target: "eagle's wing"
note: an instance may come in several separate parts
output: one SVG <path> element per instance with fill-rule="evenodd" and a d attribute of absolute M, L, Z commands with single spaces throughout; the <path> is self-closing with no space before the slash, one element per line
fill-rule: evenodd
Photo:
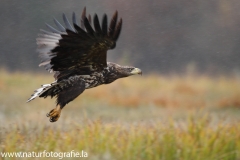
<path fill-rule="evenodd" d="M 72 17 L 73 27 L 69 22 L 65 15 L 63 13 L 63 19 L 66 26 L 67 27 L 63 27 L 55 18 L 54 21 L 58 29 L 58 30 L 47 24 L 46 25 L 52 31 L 50 32 L 42 30 L 43 33 L 39 35 L 39 37 L 37 40 L 38 48 L 37 50 L 41 59 L 41 62 L 39 66 L 44 66 L 47 70 L 51 71 L 56 72 L 57 79 L 63 79 L 72 75 L 77 74 L 89 74 L 94 71 L 100 71 L 107 66 L 106 58 L 107 50 L 109 49 L 113 49 L 115 46 L 121 30 L 122 22 L 122 18 L 117 22 L 118 15 L 117 10 L 111 20 L 109 27 L 108 26 L 107 18 L 106 14 L 104 15 L 101 27 L 100 25 L 98 17 L 96 13 L 93 19 L 94 29 L 91 25 L 91 17 L 86 18 L 86 8 L 84 8 L 82 15 L 81 24 L 81 28 L 77 23 L 75 14 L 74 12 Z"/>

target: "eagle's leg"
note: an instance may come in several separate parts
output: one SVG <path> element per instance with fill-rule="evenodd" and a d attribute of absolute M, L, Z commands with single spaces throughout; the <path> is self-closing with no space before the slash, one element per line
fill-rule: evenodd
<path fill-rule="evenodd" d="M 46 116 L 49 117 L 50 117 L 50 122 L 56 122 L 59 118 L 61 114 L 62 107 L 59 106 L 61 105 L 57 105 L 56 108 L 52 109 L 49 113 L 48 112 Z"/>
<path fill-rule="evenodd" d="M 59 84 L 58 84 L 62 90 L 55 96 L 57 96 L 57 100 L 56 101 L 57 105 L 56 108 L 52 109 L 47 115 L 47 117 L 50 117 L 50 122 L 56 122 L 59 118 L 62 110 L 64 106 L 73 100 L 82 93 L 85 89 L 85 81 L 84 81 L 78 76 L 71 76 L 73 77 L 69 77 L 69 78 L 59 82 Z"/>

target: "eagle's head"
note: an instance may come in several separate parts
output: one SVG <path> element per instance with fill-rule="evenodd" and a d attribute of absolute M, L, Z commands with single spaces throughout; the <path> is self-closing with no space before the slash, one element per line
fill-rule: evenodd
<path fill-rule="evenodd" d="M 114 76 L 116 77 L 116 79 L 130 76 L 135 75 L 141 74 L 142 76 L 142 72 L 141 69 L 135 67 L 129 66 L 122 66 L 114 63 L 108 62 L 109 73 Z"/>
<path fill-rule="evenodd" d="M 141 69 L 130 66 L 121 66 L 121 67 L 117 69 L 121 72 L 118 73 L 120 74 L 124 77 L 126 77 L 134 75 L 138 75 L 138 74 L 142 75 L 142 73 Z"/>

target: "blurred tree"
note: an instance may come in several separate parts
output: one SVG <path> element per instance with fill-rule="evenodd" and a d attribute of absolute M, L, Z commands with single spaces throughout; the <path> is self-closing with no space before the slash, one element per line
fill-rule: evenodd
<path fill-rule="evenodd" d="M 149 1 L 139 0 L 118 0 L 116 1 L 104 0 L 100 3 L 96 0 L 91 0 L 84 2 L 75 0 L 65 1 L 59 1 L 55 0 L 49 1 L 30 1 L 24 0 L 20 1 L 10 0 L 0 0 L 0 17 L 1 21 L 0 38 L 0 65 L 13 70 L 39 70 L 37 66 L 39 61 L 35 49 L 36 48 L 35 39 L 41 27 L 45 29 L 44 22 L 52 24 L 52 18 L 55 17 L 61 21 L 61 13 L 66 13 L 69 17 L 74 10 L 79 16 L 85 5 L 89 14 L 100 13 L 112 14 L 115 10 L 119 10 L 119 16 L 123 18 L 123 30 L 118 43 L 117 48 L 109 53 L 109 61 L 124 61 L 124 63 L 133 62 L 136 64 L 129 64 L 141 67 L 145 73 L 150 72 L 168 73 L 172 71 L 177 72 L 181 72 L 185 70 L 188 65 L 194 63 L 198 72 L 212 72 L 225 73 L 233 71 L 235 69 L 240 70 L 240 18 L 239 1 L 235 0 L 214 0 L 206 1 L 196 0 L 192 1 L 188 0 L 163 0 L 159 1 L 153 0 Z"/>

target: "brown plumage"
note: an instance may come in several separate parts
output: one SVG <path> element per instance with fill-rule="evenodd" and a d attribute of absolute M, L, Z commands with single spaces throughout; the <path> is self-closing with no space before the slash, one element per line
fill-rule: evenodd
<path fill-rule="evenodd" d="M 44 85 L 36 91 L 28 101 L 28 102 L 38 97 L 57 97 L 57 107 L 49 112 L 47 115 L 50 119 L 51 122 L 55 122 L 60 117 L 61 109 L 68 103 L 73 100 L 86 89 L 92 88 L 102 84 L 107 84 L 121 78 L 136 74 L 141 74 L 141 70 L 137 68 L 128 66 L 121 66 L 115 63 L 107 62 L 107 50 L 115 48 L 117 40 L 120 34 L 122 26 L 122 19 L 118 20 L 118 12 L 116 11 L 113 16 L 108 27 L 107 17 L 106 13 L 103 17 L 101 26 L 97 15 L 95 13 L 93 20 L 93 24 L 94 28 L 92 27 L 91 16 L 86 17 L 86 8 L 84 8 L 80 22 L 81 28 L 78 24 L 74 12 L 72 16 L 73 27 L 69 22 L 64 13 L 63 18 L 66 27 L 64 27 L 54 18 L 54 22 L 58 29 L 56 29 L 51 26 L 46 24 L 50 31 L 41 30 L 42 32 L 37 39 L 38 50 L 41 61 L 40 66 L 42 66 L 50 72 L 54 72 L 55 82 Z"/>

